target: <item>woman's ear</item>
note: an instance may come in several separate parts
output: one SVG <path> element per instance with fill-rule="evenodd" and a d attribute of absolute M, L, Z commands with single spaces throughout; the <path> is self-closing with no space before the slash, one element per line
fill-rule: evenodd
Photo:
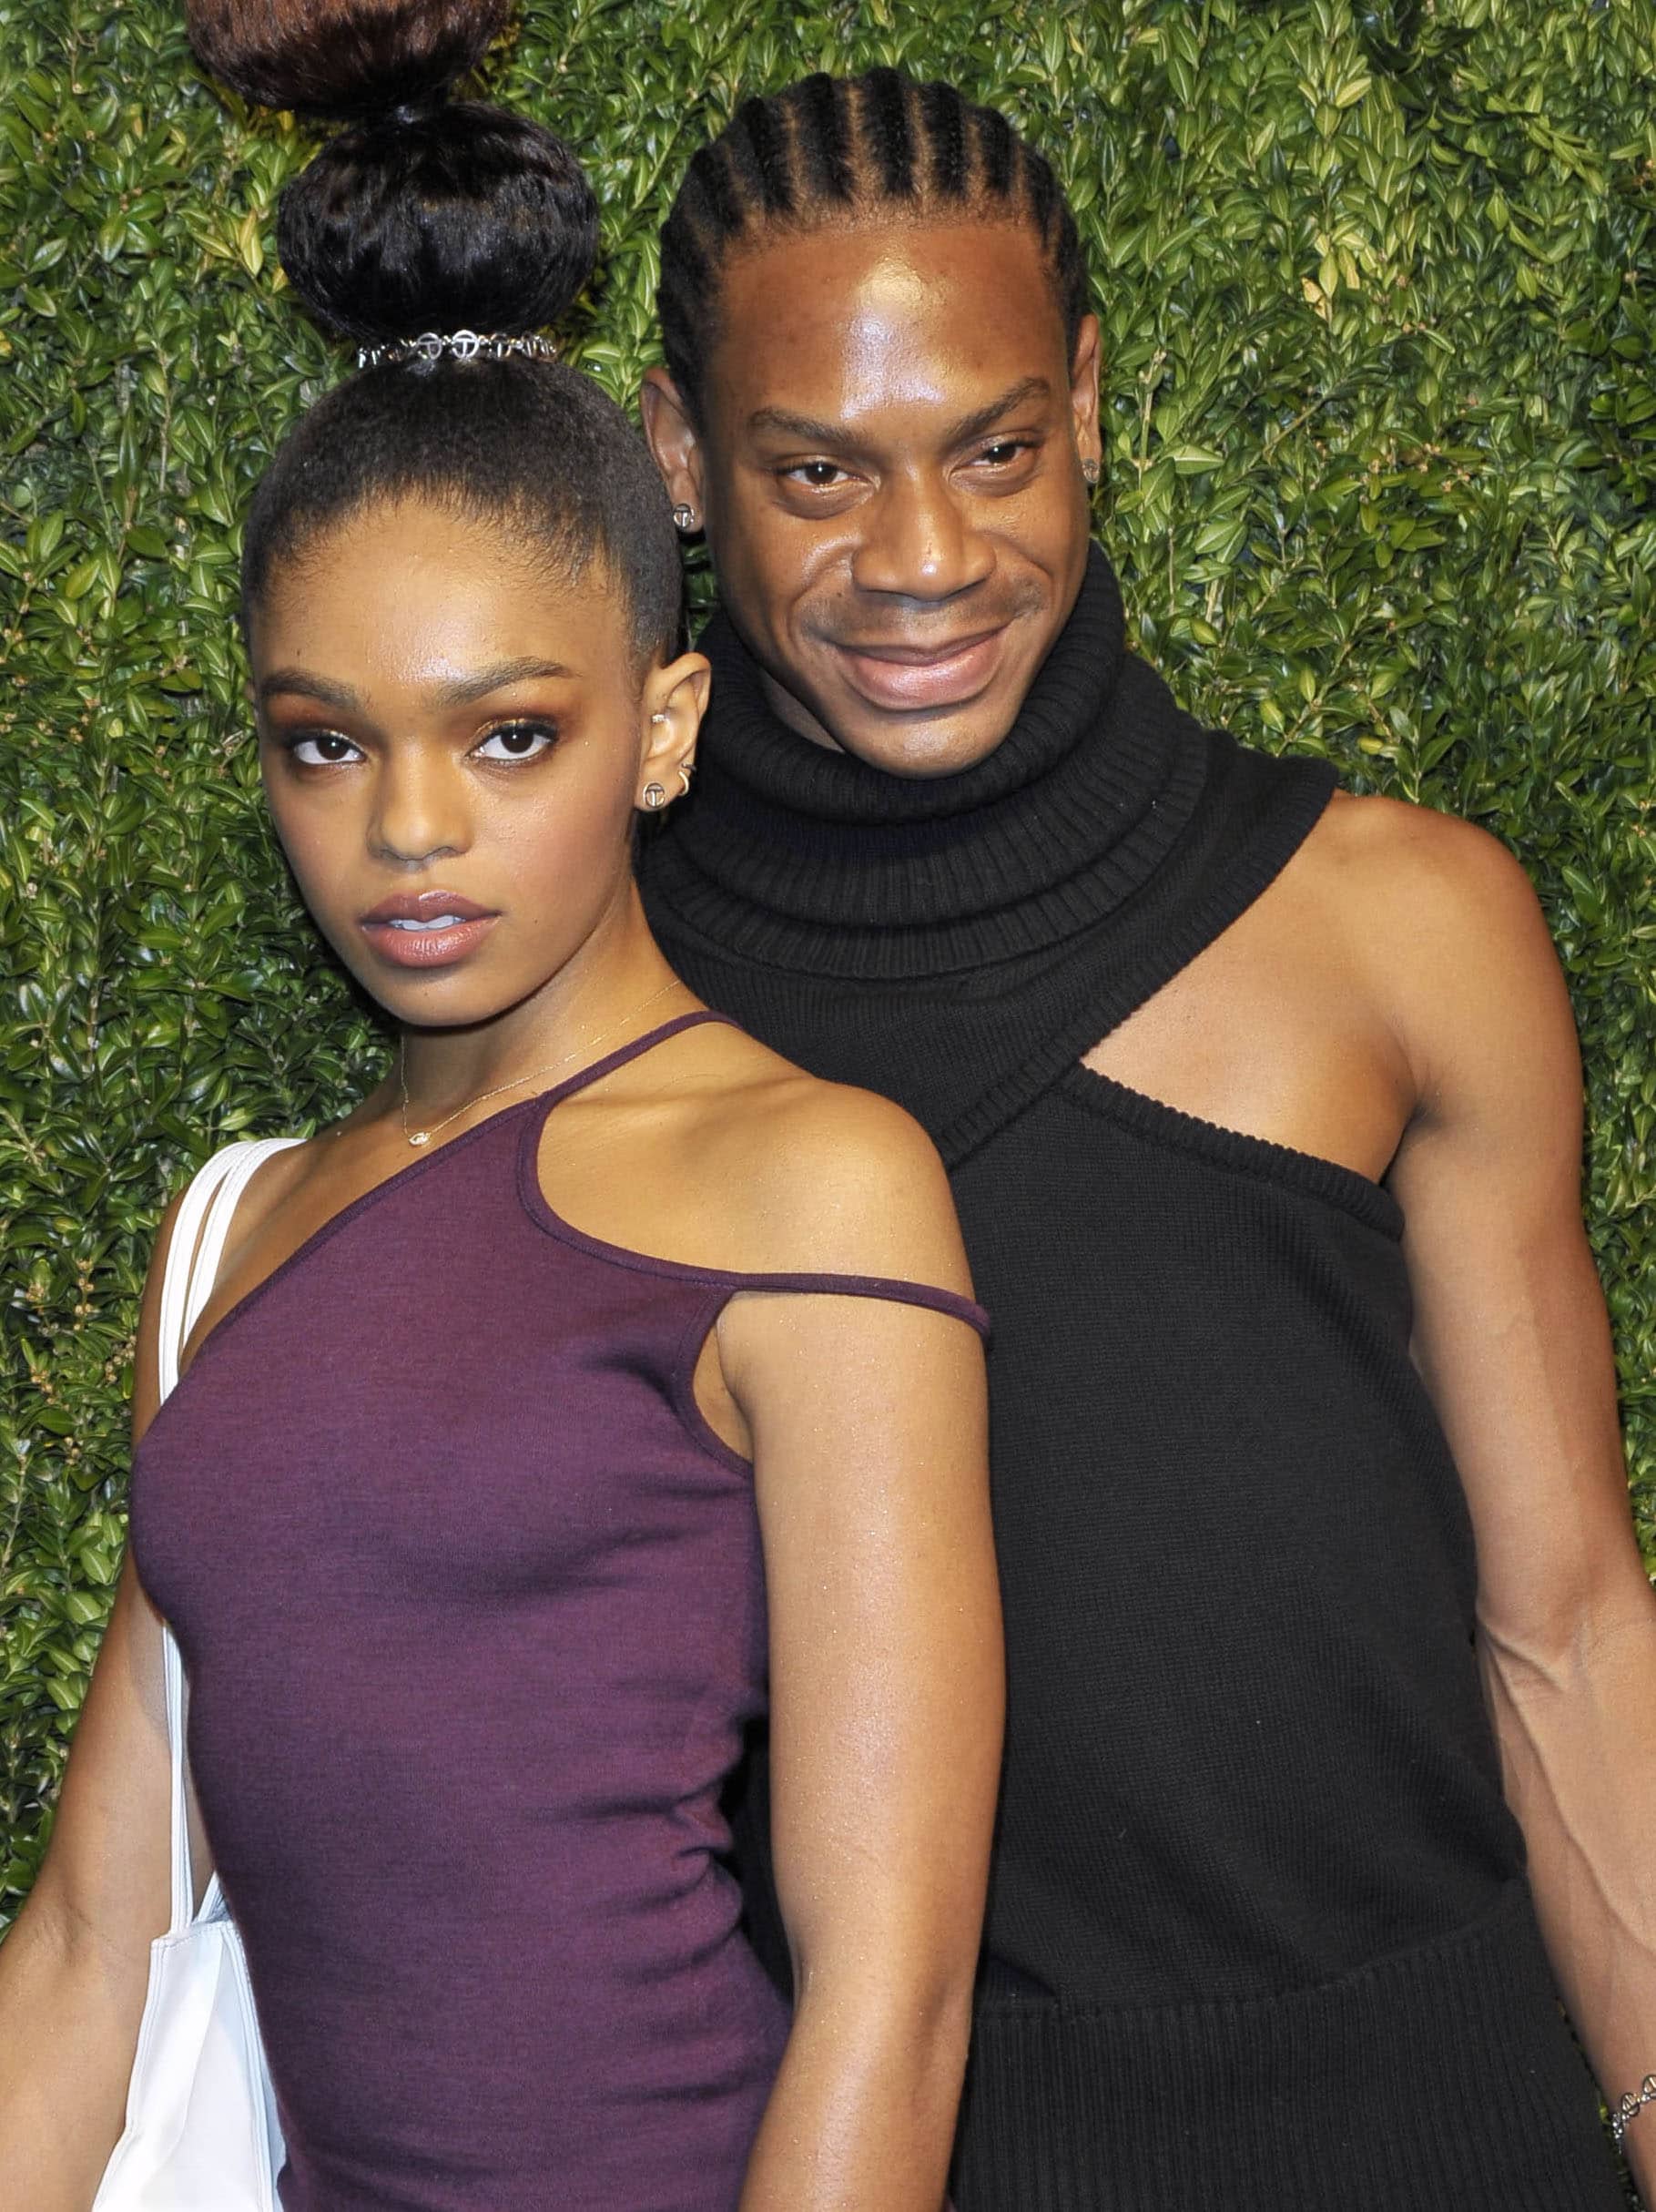
<path fill-rule="evenodd" d="M 690 412 L 668 372 L 659 366 L 647 372 L 640 393 L 640 408 L 645 438 L 676 513 L 686 509 L 691 519 L 679 523 L 685 532 L 701 528 L 705 506 L 701 443 Z"/>
<path fill-rule="evenodd" d="M 645 812 L 658 812 L 688 792 L 695 764 L 695 750 L 710 689 L 710 664 L 702 654 L 688 651 L 660 668 L 652 669 L 645 680 L 640 709 L 643 721 L 635 802 Z"/>

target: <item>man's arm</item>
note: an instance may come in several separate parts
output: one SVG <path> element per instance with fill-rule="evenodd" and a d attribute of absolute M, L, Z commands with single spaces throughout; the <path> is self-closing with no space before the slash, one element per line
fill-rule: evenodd
<path fill-rule="evenodd" d="M 1468 1494 L 1478 1545 L 1479 1655 L 1509 1799 L 1525 1830 L 1539 1916 L 1555 1971 L 1609 2101 L 1656 2071 L 1656 1602 L 1632 1536 L 1606 1311 L 1580 1219 L 1581 1078 L 1569 1001 L 1541 914 L 1518 864 L 1483 833 L 1437 816 L 1387 808 L 1380 822 L 1390 953 L 1375 976 L 1415 1072 L 1418 1106 L 1391 1176 L 1407 1220 L 1406 1249 L 1416 1300 L 1416 1358 L 1442 1418 Z M 1647 2200 L 1656 2204 L 1656 2105 L 1630 2125 L 1624 2147 Z"/>

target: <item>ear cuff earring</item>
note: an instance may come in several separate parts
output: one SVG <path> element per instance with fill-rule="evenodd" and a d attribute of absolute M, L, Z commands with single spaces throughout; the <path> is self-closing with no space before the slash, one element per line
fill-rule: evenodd
<path fill-rule="evenodd" d="M 697 511 L 689 504 L 680 503 L 674 505 L 672 512 L 673 522 L 679 533 L 687 535 L 696 531 L 698 525 Z"/>

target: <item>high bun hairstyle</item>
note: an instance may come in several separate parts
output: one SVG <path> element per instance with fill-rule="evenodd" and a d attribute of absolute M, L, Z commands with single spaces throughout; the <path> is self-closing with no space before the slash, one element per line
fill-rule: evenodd
<path fill-rule="evenodd" d="M 695 155 L 662 231 L 658 306 L 667 367 L 685 403 L 699 415 L 706 359 L 716 337 L 721 270 L 730 257 L 781 230 L 803 231 L 864 222 L 976 220 L 1028 225 L 1040 243 L 1072 354 L 1087 306 L 1087 273 L 1072 212 L 1049 161 L 1018 135 L 1000 110 L 974 104 L 944 81 L 919 83 L 895 69 L 879 68 L 853 79 L 818 74 L 742 104 L 724 132 Z"/>
<path fill-rule="evenodd" d="M 188 0 L 190 38 L 205 66 L 249 99 L 345 125 L 282 193 L 277 239 L 282 265 L 299 298 L 327 331 L 370 348 L 397 348 L 429 332 L 522 338 L 555 324 L 591 278 L 598 242 L 597 206 L 581 166 L 561 139 L 523 116 L 451 95 L 504 27 L 510 0 Z M 556 573 L 577 580 L 596 558 L 627 596 L 640 658 L 672 654 L 682 637 L 682 571 L 666 495 L 639 436 L 591 378 L 547 358 L 398 358 L 353 375 L 310 410 L 283 444 L 256 492 L 245 529 L 242 570 L 243 626 L 253 617 L 272 575 L 312 536 L 370 505 L 423 497 L 469 517 L 505 515 Z"/>

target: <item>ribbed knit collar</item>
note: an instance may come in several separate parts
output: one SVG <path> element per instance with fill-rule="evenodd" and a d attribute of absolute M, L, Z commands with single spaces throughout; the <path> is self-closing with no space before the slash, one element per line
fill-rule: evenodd
<path fill-rule="evenodd" d="M 766 699 L 759 668 L 724 616 L 715 617 L 701 642 L 714 666 L 713 705 L 701 741 L 698 787 L 644 856 L 652 898 L 726 953 L 795 970 L 873 981 L 932 975 L 1050 949 L 1110 913 L 1149 879 L 1189 818 L 1201 791 L 1205 755 L 1200 733 L 1146 666 L 1125 653 L 1122 596 L 1107 560 L 1094 548 L 1075 609 L 1038 675 L 1011 732 L 984 762 L 952 777 L 904 780 L 812 744 L 778 719 Z"/>

